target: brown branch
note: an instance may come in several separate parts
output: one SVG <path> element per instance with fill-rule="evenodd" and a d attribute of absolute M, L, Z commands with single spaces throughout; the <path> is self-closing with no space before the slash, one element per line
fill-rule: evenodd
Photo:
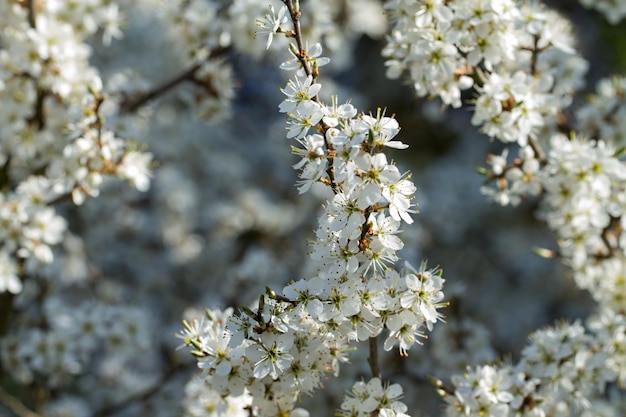
<path fill-rule="evenodd" d="M 200 79 L 193 77 L 190 81 L 205 90 L 209 96 L 214 97 L 219 97 L 219 94 L 217 90 L 214 85 L 214 80 L 210 78 Z"/>
<path fill-rule="evenodd" d="M 129 113 L 133 112 L 150 101 L 160 96 L 183 82 L 193 80 L 195 73 L 201 66 L 203 62 L 200 62 L 195 64 L 177 76 L 167 81 L 140 97 L 134 100 L 127 100 L 122 103 L 120 107 L 120 112 L 125 113 Z"/>
<path fill-rule="evenodd" d="M 7 333 L 10 325 L 10 319 L 12 314 L 13 308 L 13 303 L 15 296 L 10 293 L 6 292 L 0 295 L 0 338 Z"/>
<path fill-rule="evenodd" d="M 39 414 L 31 410 L 27 407 L 16 397 L 6 391 L 0 386 L 0 404 L 5 406 L 19 417 L 41 417 Z"/>
<path fill-rule="evenodd" d="M 327 149 L 326 155 L 328 166 L 326 170 L 326 174 L 328 175 L 328 181 L 326 185 L 330 186 L 334 194 L 337 194 L 341 192 L 340 184 L 337 183 L 335 177 L 335 173 L 333 165 L 336 154 L 335 150 L 332 144 L 326 137 L 325 132 L 327 129 L 322 120 L 318 125 L 319 129 L 321 130 L 324 137 L 324 141 Z"/>
<path fill-rule="evenodd" d="M 45 127 L 45 114 L 44 109 L 45 99 L 50 92 L 37 86 L 37 94 L 35 104 L 34 114 L 26 121 L 37 130 L 43 130 Z"/>
<path fill-rule="evenodd" d="M 314 72 L 306 58 L 307 54 L 304 44 L 300 22 L 300 11 L 295 9 L 293 0 L 282 0 L 289 12 L 292 23 L 294 27 L 293 32 L 293 37 L 295 38 L 298 51 L 295 54 L 307 76 L 311 76 L 314 81 L 319 74 Z M 328 176 L 328 184 L 335 195 L 342 191 L 336 181 L 333 165 L 334 159 L 334 147 L 327 138 L 325 134 L 328 128 L 321 120 L 317 126 L 319 131 L 325 138 L 326 151 L 328 166 L 326 173 Z M 312 101 L 321 104 L 319 97 L 317 95 L 311 98 Z"/>
<path fill-rule="evenodd" d="M 593 257 L 598 260 L 603 259 L 607 259 L 613 257 L 623 257 L 622 253 L 619 249 L 619 242 L 617 247 L 613 246 L 610 239 L 612 237 L 617 240 L 617 237 L 623 230 L 621 226 L 621 217 L 616 217 L 610 216 L 610 221 L 608 225 L 603 229 L 601 235 L 601 239 L 607 250 L 607 254 L 597 254 Z"/>
<path fill-rule="evenodd" d="M 71 202 L 72 200 L 72 192 L 67 192 L 69 193 L 62 194 L 51 200 L 46 203 L 47 206 L 55 206 L 55 205 L 67 202 Z"/>
<path fill-rule="evenodd" d="M 367 207 L 363 213 L 365 220 L 361 227 L 361 233 L 358 246 L 361 251 L 364 251 L 369 248 L 370 241 L 369 236 L 372 232 L 370 223 L 369 222 L 369 217 L 372 212 L 372 207 Z"/>
<path fill-rule="evenodd" d="M 123 101 L 120 107 L 120 113 L 129 113 L 133 112 L 150 101 L 155 99 L 182 83 L 188 81 L 203 85 L 209 93 L 212 93 L 212 86 L 206 84 L 206 80 L 200 80 L 195 77 L 196 73 L 201 67 L 206 62 L 210 59 L 215 58 L 225 53 L 230 48 L 224 48 L 220 47 L 213 50 L 206 59 L 191 66 L 178 75 L 156 87 L 152 90 L 135 99 L 128 99 Z"/>
<path fill-rule="evenodd" d="M 548 160 L 545 152 L 535 137 L 528 137 L 528 142 L 530 146 L 533 150 L 536 156 L 540 163 L 544 165 L 547 164 Z"/>
<path fill-rule="evenodd" d="M 294 8 L 293 0 L 283 0 L 283 2 L 286 6 L 290 14 L 291 20 L 293 24 L 294 28 L 295 38 L 298 50 L 296 56 L 300 62 L 307 76 L 312 76 L 314 80 L 318 76 L 314 73 L 309 63 L 306 58 L 307 52 L 304 46 L 300 22 L 299 20 L 300 16 L 300 11 Z"/>
<path fill-rule="evenodd" d="M 373 377 L 381 378 L 381 373 L 378 356 L 378 346 L 377 342 L 379 337 L 371 337 L 369 340 L 369 347 L 370 353 L 368 359 L 368 363 L 370 366 L 371 372 Z"/>
<path fill-rule="evenodd" d="M 538 56 L 539 52 L 541 52 L 538 47 L 539 37 L 538 35 L 534 35 L 533 40 L 534 38 L 533 46 L 531 54 L 530 71 L 532 76 L 535 76 L 537 72 L 537 64 Z"/>
<path fill-rule="evenodd" d="M 27 3 L 26 3 L 28 11 L 28 21 L 31 28 L 36 29 L 35 5 L 35 0 L 27 0 Z"/>

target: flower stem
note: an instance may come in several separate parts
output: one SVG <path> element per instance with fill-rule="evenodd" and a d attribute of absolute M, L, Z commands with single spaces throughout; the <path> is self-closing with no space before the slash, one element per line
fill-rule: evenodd
<path fill-rule="evenodd" d="M 378 336 L 369 338 L 369 347 L 370 353 L 368 358 L 368 362 L 372 373 L 372 377 L 376 377 L 381 378 L 381 374 L 378 356 Z"/>
<path fill-rule="evenodd" d="M 32 29 L 36 29 L 35 7 L 35 0 L 27 0 L 28 17 L 28 21 L 30 26 Z"/>

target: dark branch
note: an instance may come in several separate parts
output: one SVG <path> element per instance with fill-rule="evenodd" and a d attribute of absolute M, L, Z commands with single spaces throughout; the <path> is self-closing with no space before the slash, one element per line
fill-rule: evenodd
<path fill-rule="evenodd" d="M 370 366 L 372 377 L 376 377 L 381 378 L 381 373 L 378 356 L 378 343 L 377 345 L 378 337 L 371 337 L 369 340 L 369 345 L 370 353 L 368 358 L 368 362 Z"/>
<path fill-rule="evenodd" d="M 28 17 L 28 21 L 31 28 L 36 29 L 35 4 L 34 6 L 35 0 L 27 0 Z"/>
<path fill-rule="evenodd" d="M 300 18 L 300 14 L 299 10 L 295 10 L 293 3 L 293 0 L 283 0 L 283 2 L 286 6 L 290 14 L 291 19 L 294 27 L 295 37 L 296 42 L 298 50 L 296 56 L 300 62 L 307 76 L 311 76 L 316 79 L 316 77 L 310 65 L 306 58 L 307 52 L 304 45 L 299 18 Z"/>
<path fill-rule="evenodd" d="M 536 157 L 540 163 L 545 165 L 548 161 L 547 156 L 545 152 L 535 137 L 528 137 L 528 142 L 530 146 L 533 150 L 535 154 Z"/>
<path fill-rule="evenodd" d="M 192 81 L 197 70 L 201 67 L 202 63 L 197 63 L 192 66 L 179 75 L 169 80 L 135 100 L 128 100 L 122 103 L 120 108 L 120 112 L 125 113 L 129 113 L 133 112 L 150 101 L 157 98 L 178 85 L 186 81 Z"/>
<path fill-rule="evenodd" d="M 208 85 L 206 80 L 196 79 L 196 73 L 207 60 L 223 55 L 229 48 L 220 48 L 213 49 L 208 58 L 204 61 L 198 62 L 182 72 L 182 73 L 156 87 L 152 90 L 141 96 L 135 99 L 128 99 L 121 103 L 120 112 L 125 113 L 129 113 L 133 112 L 150 101 L 155 99 L 169 91 L 180 84 L 187 81 L 200 84 L 211 94 L 216 93 L 212 86 Z"/>
<path fill-rule="evenodd" d="M 0 404 L 5 406 L 19 417 L 41 417 L 41 416 L 27 407 L 16 397 L 15 397 L 0 387 Z"/>

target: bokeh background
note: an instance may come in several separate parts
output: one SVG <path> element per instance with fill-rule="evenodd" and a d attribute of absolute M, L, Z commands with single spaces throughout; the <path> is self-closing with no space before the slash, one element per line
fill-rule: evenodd
<path fill-rule="evenodd" d="M 182 84 L 129 114 L 120 113 L 114 108 L 105 117 L 120 135 L 146 146 L 157 161 L 150 190 L 144 194 L 121 182 L 109 182 L 98 198 L 89 200 L 81 208 L 67 204 L 59 209 L 67 216 L 71 233 L 57 251 L 56 261 L 45 274 L 63 278 L 62 288 L 43 294 L 39 281 L 32 281 L 18 298 L 4 338 L 20 335 L 23 341 L 37 326 L 25 312 L 37 305 L 38 315 L 54 315 L 61 325 L 38 329 L 42 335 L 57 328 L 76 338 L 93 337 L 102 344 L 81 362 L 80 370 L 66 372 L 58 384 L 39 374 L 24 380 L 6 351 L 0 368 L 0 386 L 45 416 L 168 416 L 211 414 L 192 407 L 193 398 L 185 399 L 185 386 L 196 370 L 195 360 L 185 350 L 175 350 L 181 341 L 174 336 L 182 327 L 181 320 L 202 314 L 204 308 L 224 308 L 252 304 L 266 285 L 280 290 L 289 280 L 307 277 L 307 238 L 311 237 L 324 196 L 315 192 L 300 196 L 294 186 L 296 174 L 291 165 L 296 161 L 285 138 L 284 117 L 277 110 L 288 75 L 277 68 L 286 57 L 279 40 L 264 54 L 265 39 L 253 39 L 254 20 L 236 20 L 232 16 L 263 16 L 268 2 L 222 2 L 219 7 L 248 8 L 247 13 L 233 14 L 225 24 L 235 41 L 220 58 L 228 63 L 228 79 L 235 83 L 229 111 L 211 122 L 198 117 L 194 85 Z M 416 98 L 412 89 L 400 80 L 386 80 L 383 60 L 385 22 L 378 14 L 381 4 L 373 0 L 355 2 L 361 5 L 360 16 L 343 0 L 330 7 L 341 7 L 344 14 L 331 15 L 336 20 L 334 33 L 325 39 L 332 63 L 322 69 L 322 95 L 338 94 L 366 113 L 385 107 L 387 114 L 394 114 L 402 127 L 399 138 L 411 147 L 406 151 L 391 153 L 402 171 L 411 170 L 420 211 L 413 225 L 404 227 L 402 258 L 417 266 L 422 259 L 442 267 L 451 306 L 446 310 L 447 324 L 438 326 L 423 347 L 414 348 L 407 359 L 394 352 L 383 353 L 383 375 L 403 384 L 412 416 L 438 416 L 440 401 L 426 377 L 430 375 L 446 380 L 465 366 L 484 362 L 515 361 L 532 330 L 564 320 L 584 319 L 594 305 L 573 283 L 558 259 L 544 259 L 532 253 L 532 247 L 556 248 L 555 238 L 536 217 L 537 201 L 530 199 L 514 209 L 489 204 L 479 191 L 484 179 L 475 169 L 485 165 L 486 154 L 501 149 L 471 126 L 468 109 L 442 109 L 439 102 Z M 139 94 L 173 77 L 190 65 L 188 39 L 180 34 L 161 2 L 120 1 L 125 18 L 124 38 L 105 48 L 98 39 L 90 40 L 92 65 L 99 69 L 106 91 L 135 91 Z M 626 23 L 611 25 L 601 15 L 585 9 L 575 1 L 545 1 L 573 21 L 582 55 L 590 62 L 586 92 L 593 91 L 596 80 L 626 71 Z M 354 377 L 367 377 L 366 346 L 360 347 L 337 380 L 331 380 L 316 399 L 303 399 L 312 415 L 331 415 Z M 106 306 L 120 310 L 111 314 L 110 331 L 99 338 L 80 331 L 72 333 L 63 325 Z M 0 399 L 0 415 L 13 415 Z"/>

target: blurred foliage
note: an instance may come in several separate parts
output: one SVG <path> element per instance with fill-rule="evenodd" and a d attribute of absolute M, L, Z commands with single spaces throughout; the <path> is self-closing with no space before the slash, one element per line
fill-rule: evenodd
<path fill-rule="evenodd" d="M 606 58 L 612 73 L 619 74 L 626 74 L 626 20 L 617 25 L 611 25 L 605 20 L 599 17 L 600 21 L 601 39 L 602 43 L 608 52 Z"/>

